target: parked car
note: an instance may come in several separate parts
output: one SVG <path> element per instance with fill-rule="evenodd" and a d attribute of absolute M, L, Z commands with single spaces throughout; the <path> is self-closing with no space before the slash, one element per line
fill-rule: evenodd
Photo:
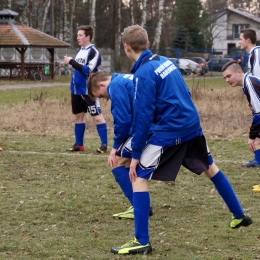
<path fill-rule="evenodd" d="M 201 74 L 202 69 L 201 65 L 194 61 L 190 59 L 185 58 L 185 60 L 187 60 L 190 64 L 192 72 L 192 73 L 197 74 Z"/>
<path fill-rule="evenodd" d="M 191 74 L 192 71 L 190 62 L 187 60 L 180 58 L 181 59 L 174 58 L 170 58 L 168 59 L 172 60 L 183 75 L 187 75 Z"/>
<path fill-rule="evenodd" d="M 186 58 L 194 61 L 199 64 L 200 64 L 201 68 L 201 75 L 203 75 L 209 71 L 209 70 L 206 60 L 202 57 L 186 57 Z"/>
<path fill-rule="evenodd" d="M 233 59 L 231 58 L 213 58 L 213 59 L 207 62 L 207 64 L 209 68 L 210 71 L 216 71 L 221 72 L 222 70 L 223 65 L 227 63 L 229 61 Z"/>

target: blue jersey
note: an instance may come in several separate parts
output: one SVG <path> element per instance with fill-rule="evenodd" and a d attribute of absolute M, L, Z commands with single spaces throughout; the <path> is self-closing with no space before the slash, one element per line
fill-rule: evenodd
<path fill-rule="evenodd" d="M 133 116 L 133 100 L 134 94 L 133 75 L 127 74 L 120 74 L 114 73 L 109 84 L 107 88 L 108 94 L 111 101 L 111 113 L 113 117 L 114 123 L 114 135 L 113 139 L 114 141 L 113 148 L 118 149 L 120 145 L 124 142 L 131 133 L 131 128 Z"/>
<path fill-rule="evenodd" d="M 173 62 L 165 57 L 153 54 L 147 49 L 139 57 L 131 71 L 134 75 L 134 81 L 135 93 L 133 105 L 134 105 L 134 117 L 132 127 L 132 158 L 139 159 L 148 137 L 152 123 L 155 123 L 154 132 L 154 137 L 167 139 L 179 142 L 178 140 L 183 140 L 187 141 L 194 138 L 194 132 L 201 129 L 199 115 L 195 106 L 192 100 L 190 92 L 179 71 Z"/>
<path fill-rule="evenodd" d="M 79 95 L 88 95 L 87 82 L 90 72 L 97 72 L 101 64 L 102 60 L 101 56 L 97 49 L 91 44 L 85 48 L 82 47 L 77 53 L 75 60 L 71 60 L 70 63 L 74 69 L 74 73 L 71 80 L 70 89 L 72 94 Z"/>
<path fill-rule="evenodd" d="M 242 86 L 243 91 L 246 96 L 252 110 L 252 124 L 250 128 L 249 137 L 250 139 L 254 139 L 259 136 L 260 128 L 260 78 L 251 75 L 247 73 L 244 77 L 243 82 L 243 88 Z"/>

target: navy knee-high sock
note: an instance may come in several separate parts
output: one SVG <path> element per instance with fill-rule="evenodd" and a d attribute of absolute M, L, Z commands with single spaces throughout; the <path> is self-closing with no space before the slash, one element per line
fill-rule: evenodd
<path fill-rule="evenodd" d="M 254 151 L 255 159 L 260 165 L 260 149 L 259 149 Z"/>
<path fill-rule="evenodd" d="M 149 229 L 148 231 L 149 221 L 150 201 L 150 196 L 148 191 L 146 192 L 134 192 L 133 195 L 134 216 L 135 232 L 135 237 L 139 242 L 140 244 L 145 245 L 149 242 Z"/>
<path fill-rule="evenodd" d="M 105 123 L 100 124 L 96 125 L 96 128 L 98 133 L 100 137 L 101 145 L 107 145 L 108 141 L 107 132 L 107 124 Z"/>
<path fill-rule="evenodd" d="M 211 178 L 211 180 L 214 184 L 217 190 L 229 209 L 232 214 L 233 212 L 234 217 L 238 219 L 240 219 L 244 212 L 236 195 L 229 181 L 222 171 L 219 171 L 216 175 Z"/>
<path fill-rule="evenodd" d="M 113 169 L 112 172 L 115 178 L 115 179 L 118 183 L 124 194 L 128 199 L 130 202 L 132 206 L 133 204 L 133 193 L 132 184 L 129 177 L 129 168 L 125 168 L 124 166 L 120 166 Z"/>
<path fill-rule="evenodd" d="M 84 144 L 84 136 L 86 125 L 85 123 L 81 123 L 79 124 L 75 124 L 74 127 L 75 139 L 76 145 L 81 146 L 85 145 Z"/>

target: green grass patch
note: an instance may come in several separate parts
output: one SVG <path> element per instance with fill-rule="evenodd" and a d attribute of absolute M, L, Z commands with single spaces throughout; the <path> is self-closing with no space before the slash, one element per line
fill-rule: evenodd
<path fill-rule="evenodd" d="M 133 221 L 113 220 L 112 215 L 125 209 L 129 206 L 113 177 L 107 164 L 107 155 L 101 155 L 94 153 L 99 140 L 90 138 L 86 140 L 87 150 L 81 153 L 65 153 L 66 144 L 71 143 L 72 138 L 57 136 L 11 135 L 0 135 L 1 145 L 5 149 L 0 154 L 0 187 L 2 198 L 0 202 L 2 226 L 1 231 L 2 241 L 0 245 L 0 259 L 139 259 L 143 260 L 144 256 L 115 256 L 109 252 L 110 247 L 124 243 L 133 237 Z M 260 250 L 259 242 L 260 230 L 258 225 L 259 219 L 259 204 L 260 194 L 252 193 L 252 185 L 257 183 L 259 179 L 259 169 L 247 169 L 240 167 L 240 162 L 246 158 L 250 159 L 250 154 L 245 151 L 243 139 L 230 140 L 216 139 L 209 141 L 209 147 L 219 167 L 225 172 L 232 184 L 243 206 L 252 217 L 255 223 L 251 227 L 232 230 L 227 226 L 231 216 L 228 210 L 212 184 L 204 175 L 198 177 L 182 167 L 175 183 L 169 183 L 150 181 L 149 185 L 154 216 L 150 217 L 150 234 L 154 252 L 145 258 L 154 259 L 258 259 Z M 238 153 L 234 150 L 240 150 L 245 152 Z"/>
<path fill-rule="evenodd" d="M 196 97 L 197 104 L 203 116 L 202 122 L 212 155 L 217 164 L 230 180 L 244 209 L 253 218 L 254 224 L 248 227 L 232 230 L 227 226 L 232 216 L 211 182 L 204 175 L 198 176 L 182 167 L 175 182 L 169 183 L 150 180 L 149 186 L 154 214 L 150 219 L 150 236 L 154 251 L 151 255 L 121 256 L 113 255 L 110 251 L 110 247 L 120 245 L 133 238 L 133 221 L 114 220 L 111 215 L 127 209 L 129 204 L 122 194 L 107 164 L 107 155 L 96 154 L 96 149 L 100 144 L 94 128 L 85 133 L 85 152 L 71 153 L 65 151 L 74 143 L 72 120 L 67 120 L 71 115 L 70 103 L 64 101 L 69 95 L 69 89 L 65 87 L 56 87 L 0 91 L 1 118 L 0 125 L 0 145 L 4 150 L 0 154 L 0 190 L 1 194 L 0 207 L 1 224 L 0 259 L 105 259 L 137 259 L 234 260 L 260 259 L 260 212 L 259 205 L 260 193 L 252 192 L 252 185 L 260 183 L 260 169 L 248 169 L 241 167 L 241 163 L 253 158 L 247 147 L 247 135 L 234 134 L 234 128 L 228 125 L 233 119 L 237 120 L 238 116 L 234 117 L 231 104 L 226 110 L 218 110 L 217 105 L 228 94 L 215 91 L 225 85 L 224 79 L 205 79 L 207 82 L 205 92 L 202 77 L 198 84 L 199 91 Z M 109 117 L 109 104 L 102 103 L 108 124 L 111 130 L 113 121 Z M 236 128 L 249 124 L 242 119 L 233 123 Z M 235 111 L 238 110 L 236 94 L 232 96 Z M 216 132 L 216 125 L 222 130 L 223 139 Z M 227 129 L 230 129 L 231 137 L 227 137 Z M 188 84 L 193 84 L 192 80 L 187 80 Z M 204 97 L 210 102 L 207 106 Z M 90 119 L 87 124 L 90 130 Z M 213 100 L 215 112 L 211 113 L 213 109 Z M 224 108 L 221 102 L 219 107 Z"/>

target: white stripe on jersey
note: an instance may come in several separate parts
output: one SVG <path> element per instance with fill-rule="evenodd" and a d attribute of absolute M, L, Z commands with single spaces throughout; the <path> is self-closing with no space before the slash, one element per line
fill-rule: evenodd
<path fill-rule="evenodd" d="M 248 72 L 253 74 L 255 76 L 260 78 L 260 46 L 256 46 L 249 52 L 248 65 Z M 252 63 L 252 68 L 251 66 Z"/>
<path fill-rule="evenodd" d="M 256 89 L 260 89 L 260 79 L 251 75 L 247 75 L 244 77 L 246 77 L 244 82 L 244 86 L 243 87 L 247 88 L 248 92 L 250 96 L 250 103 L 252 107 L 253 112 L 256 114 L 260 113 L 260 101 L 259 90 L 257 94 L 257 92 Z"/>

